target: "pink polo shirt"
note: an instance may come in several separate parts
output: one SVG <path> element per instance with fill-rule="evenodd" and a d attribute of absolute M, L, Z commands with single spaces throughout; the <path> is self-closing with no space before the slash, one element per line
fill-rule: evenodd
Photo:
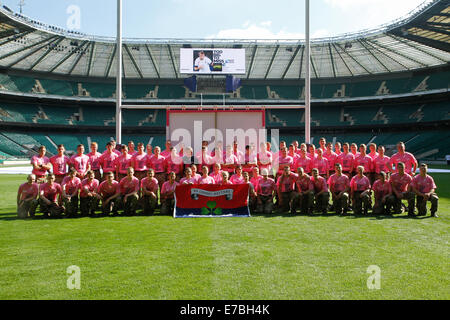
<path fill-rule="evenodd" d="M 284 176 L 284 174 L 278 178 L 277 185 L 278 188 L 282 187 L 281 188 L 281 192 L 290 192 L 295 190 L 295 187 L 298 176 L 297 174 L 292 173 L 288 176 Z"/>
<path fill-rule="evenodd" d="M 122 195 L 125 195 L 130 194 L 136 192 L 138 192 L 140 187 L 140 183 L 138 178 L 134 177 L 130 180 L 127 176 L 120 181 L 120 191 Z"/>
<path fill-rule="evenodd" d="M 37 155 L 38 156 L 33 156 L 31 159 L 31 164 L 39 166 L 40 165 L 46 165 L 50 163 L 50 161 L 48 157 L 44 156 L 45 157 L 40 157 Z M 45 169 L 33 169 L 32 172 L 34 174 L 37 176 L 45 176 L 47 172 L 47 170 Z"/>
<path fill-rule="evenodd" d="M 64 178 L 61 184 L 62 187 L 65 191 L 66 195 L 70 196 L 79 190 L 81 186 L 81 180 L 77 177 L 73 178 L 73 179 L 69 176 L 68 176 Z"/>
<path fill-rule="evenodd" d="M 111 184 L 111 185 L 107 182 L 109 181 L 105 181 L 101 183 L 98 189 L 100 194 L 105 198 L 108 198 L 120 192 L 119 187 L 119 182 L 113 180 Z"/>
<path fill-rule="evenodd" d="M 318 176 L 316 180 L 314 177 L 311 177 L 311 180 L 314 186 L 314 191 L 317 193 L 324 191 L 324 192 L 328 192 L 328 186 L 325 178 Z"/>
<path fill-rule="evenodd" d="M 89 163 L 89 158 L 88 156 L 83 154 L 84 155 L 76 155 L 71 158 L 71 163 L 72 165 L 80 175 L 84 175 L 86 174 Z"/>
<path fill-rule="evenodd" d="M 384 181 L 386 182 L 382 183 L 381 180 L 378 180 L 376 181 L 375 181 L 372 187 L 373 192 L 374 191 L 376 199 L 377 198 L 382 198 L 391 193 L 392 193 L 392 189 L 391 185 L 389 181 Z"/>
<path fill-rule="evenodd" d="M 256 191 L 258 195 L 263 196 L 272 196 L 274 191 L 276 191 L 276 186 L 277 186 L 274 180 L 270 178 L 266 179 L 268 180 L 261 179 L 259 182 L 258 186 L 256 187 Z"/>
<path fill-rule="evenodd" d="M 89 157 L 89 163 L 91 167 L 92 170 L 100 170 L 100 161 L 99 161 L 102 154 L 98 152 L 94 153 L 90 153 L 86 155 Z"/>
<path fill-rule="evenodd" d="M 103 172 L 104 173 L 115 172 L 115 161 L 118 157 L 119 156 L 115 153 L 105 153 L 99 158 L 99 162 L 102 168 Z"/>
<path fill-rule="evenodd" d="M 64 175 L 68 172 L 67 168 L 70 163 L 70 158 L 66 156 L 59 156 L 57 155 L 50 158 L 50 163 L 52 164 L 53 168 L 53 173 L 56 175 Z"/>
<path fill-rule="evenodd" d="M 415 176 L 412 182 L 412 186 L 421 193 L 428 193 L 437 188 L 433 178 L 431 176 L 427 175 L 426 177 L 422 177 L 421 175 L 416 175 L 418 176 Z"/>
<path fill-rule="evenodd" d="M 408 188 L 412 181 L 412 177 L 408 174 L 405 173 L 402 177 L 399 173 L 396 173 L 391 176 L 390 180 L 393 188 L 393 192 L 395 189 L 398 193 L 399 192 L 403 193 L 408 191 Z"/>
<path fill-rule="evenodd" d="M 386 156 L 381 157 L 380 155 L 373 160 L 373 164 L 375 173 L 379 174 L 382 172 L 388 173 L 391 172 L 391 167 L 390 158 Z"/>
<path fill-rule="evenodd" d="M 132 156 L 129 154 L 126 155 L 126 156 L 122 154 L 122 155 L 115 159 L 115 164 L 117 169 L 120 174 L 127 174 L 127 169 L 132 166 Z"/>
<path fill-rule="evenodd" d="M 371 185 L 369 179 L 365 176 L 364 175 L 361 179 L 359 176 L 354 176 L 351 181 L 350 184 L 351 189 L 352 191 L 363 192 L 369 189 L 370 189 Z"/>
<path fill-rule="evenodd" d="M 411 174 L 414 166 L 417 162 L 416 158 L 411 153 L 405 152 L 402 156 L 399 152 L 391 157 L 391 165 L 396 167 L 395 168 L 395 172 L 398 172 L 398 163 L 403 162 L 405 165 L 405 172 L 409 174 Z"/>
<path fill-rule="evenodd" d="M 39 185 L 36 183 L 28 184 L 30 183 L 23 183 L 19 188 L 18 193 L 21 194 L 20 200 L 24 200 L 30 198 L 35 198 L 38 196 L 39 190 Z"/>
<path fill-rule="evenodd" d="M 350 187 L 350 180 L 347 175 L 342 174 L 344 175 L 338 176 L 337 174 L 333 174 L 328 180 L 328 185 L 330 186 L 330 190 L 335 193 L 340 193 L 344 191 L 348 188 Z"/>
<path fill-rule="evenodd" d="M 156 194 L 157 194 L 159 187 L 159 183 L 157 179 L 155 178 L 150 179 L 147 177 L 141 181 L 141 189 L 142 189 L 148 192 L 153 192 Z"/>
<path fill-rule="evenodd" d="M 84 179 L 81 183 L 80 193 L 80 197 L 83 198 L 84 198 L 88 197 L 88 193 L 97 192 L 99 187 L 99 181 L 96 179 L 91 180 L 93 181 L 89 181 L 89 179 Z"/>
<path fill-rule="evenodd" d="M 133 156 L 131 161 L 135 171 L 138 172 L 144 172 L 148 170 L 147 164 L 148 162 L 147 154 L 145 153 L 139 154 L 139 153 L 134 156 Z"/>
<path fill-rule="evenodd" d="M 40 185 L 40 192 L 43 192 L 44 197 L 48 199 L 50 201 L 56 203 L 58 195 L 61 196 L 62 194 L 62 189 L 60 185 L 56 183 L 52 183 L 54 184 L 51 186 L 47 183 L 45 183 Z"/>

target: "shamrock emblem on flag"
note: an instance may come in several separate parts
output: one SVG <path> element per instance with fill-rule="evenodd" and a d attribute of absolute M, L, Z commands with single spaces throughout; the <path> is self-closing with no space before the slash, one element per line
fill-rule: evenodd
<path fill-rule="evenodd" d="M 207 204 L 207 208 L 202 208 L 201 212 L 203 216 L 204 215 L 220 215 L 222 214 L 222 210 L 221 208 L 217 208 L 217 203 L 214 201 L 209 201 Z"/>

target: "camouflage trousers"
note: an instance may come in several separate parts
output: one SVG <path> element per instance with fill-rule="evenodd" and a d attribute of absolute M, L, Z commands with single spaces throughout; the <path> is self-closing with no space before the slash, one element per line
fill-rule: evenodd
<path fill-rule="evenodd" d="M 17 209 L 17 214 L 20 219 L 24 219 L 28 217 L 34 217 L 38 204 L 39 206 L 39 201 L 35 199 L 34 200 L 22 201 L 20 203 Z"/>

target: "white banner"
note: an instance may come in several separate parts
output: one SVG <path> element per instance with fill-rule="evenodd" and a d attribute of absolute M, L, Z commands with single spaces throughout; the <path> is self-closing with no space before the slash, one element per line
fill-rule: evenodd
<path fill-rule="evenodd" d="M 182 49 L 180 51 L 180 73 L 185 74 L 246 74 L 246 69 L 245 65 L 246 63 L 245 49 Z"/>

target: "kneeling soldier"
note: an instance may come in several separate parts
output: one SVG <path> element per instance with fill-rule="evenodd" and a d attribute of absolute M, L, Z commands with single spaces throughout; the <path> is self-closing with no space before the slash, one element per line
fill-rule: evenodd
<path fill-rule="evenodd" d="M 162 187 L 161 190 L 161 214 L 164 215 L 169 215 L 173 214 L 175 204 L 175 200 L 174 197 L 176 186 L 179 184 L 174 180 L 176 180 L 176 176 L 175 172 L 171 172 L 169 175 L 169 181 L 165 182 Z"/>
<path fill-rule="evenodd" d="M 80 195 L 80 211 L 83 216 L 94 215 L 99 203 L 99 201 L 101 198 L 99 194 L 98 195 L 99 181 L 95 177 L 95 172 L 91 170 L 86 173 L 87 178 L 83 180 L 81 184 Z"/>
<path fill-rule="evenodd" d="M 303 168 L 299 167 L 297 170 L 298 176 L 296 183 L 298 193 L 296 197 L 293 202 L 293 211 L 296 213 L 298 206 L 302 215 L 310 214 L 313 207 L 314 199 L 314 186 L 311 180 L 311 177 L 305 173 Z"/>
<path fill-rule="evenodd" d="M 293 200 L 296 198 L 295 185 L 298 177 L 297 174 L 292 173 L 289 166 L 285 166 L 282 175 L 278 179 L 277 186 L 279 203 L 281 212 L 286 212 L 290 211 L 292 214 L 296 214 L 292 205 Z"/>
<path fill-rule="evenodd" d="M 394 214 L 402 214 L 402 200 L 408 200 L 408 216 L 414 216 L 415 198 L 415 194 L 411 190 L 410 184 L 412 183 L 412 178 L 409 174 L 405 173 L 405 164 L 401 162 L 397 164 L 398 173 L 393 174 L 390 179 L 391 184 L 394 197 Z"/>
<path fill-rule="evenodd" d="M 359 215 L 363 212 L 366 216 L 369 210 L 371 193 L 370 189 L 371 187 L 369 179 L 364 175 L 364 166 L 357 166 L 357 174 L 352 179 L 350 183 L 351 193 L 351 197 L 353 201 L 353 209 L 355 214 Z"/>
<path fill-rule="evenodd" d="M 20 219 L 24 219 L 28 217 L 34 217 L 36 209 L 39 203 L 37 199 L 39 192 L 39 187 L 36 181 L 36 177 L 34 174 L 30 174 L 27 178 L 28 182 L 21 185 L 19 188 L 17 196 L 17 214 Z"/>
<path fill-rule="evenodd" d="M 380 178 L 373 183 L 372 190 L 374 191 L 375 199 L 375 204 L 373 208 L 373 214 L 379 215 L 384 214 L 391 214 L 391 210 L 393 202 L 394 202 L 394 198 L 392 194 L 392 189 L 391 185 L 389 181 L 387 181 L 387 176 L 385 172 L 380 172 Z"/>
<path fill-rule="evenodd" d="M 312 176 L 311 180 L 314 186 L 315 199 L 316 203 L 316 210 L 320 212 L 325 215 L 328 211 L 329 199 L 329 191 L 326 179 L 320 176 L 319 174 L 319 170 L 315 167 L 312 171 L 313 176 Z"/>
<path fill-rule="evenodd" d="M 262 179 L 260 179 L 256 190 L 257 192 L 257 212 L 263 214 L 272 214 L 273 212 L 274 200 L 274 196 L 277 190 L 276 184 L 274 180 L 268 177 L 269 173 L 268 169 L 262 169 Z"/>
<path fill-rule="evenodd" d="M 332 196 L 333 206 L 336 210 L 336 214 L 343 215 L 347 214 L 348 209 L 349 205 L 349 201 L 350 181 L 347 175 L 342 174 L 342 165 L 338 163 L 335 166 L 336 173 L 329 178 L 328 182 Z"/>
<path fill-rule="evenodd" d="M 62 186 L 62 191 L 64 204 L 65 208 L 65 212 L 68 217 L 73 217 L 77 215 L 78 209 L 79 196 L 79 192 L 81 185 L 81 180 L 77 176 L 77 172 L 75 168 L 72 168 L 69 173 L 69 175 L 63 179 Z"/>
<path fill-rule="evenodd" d="M 60 217 L 65 210 L 64 206 L 62 206 L 62 189 L 60 185 L 55 182 L 55 175 L 50 173 L 47 177 L 47 183 L 41 184 L 39 194 L 39 201 L 41 210 L 45 217 Z"/>
<path fill-rule="evenodd" d="M 142 203 L 144 215 L 152 215 L 154 212 L 158 203 L 158 196 L 159 184 L 158 180 L 154 177 L 155 173 L 153 169 L 149 169 L 147 173 L 147 177 L 141 181 Z"/>
<path fill-rule="evenodd" d="M 105 174 L 106 181 L 102 182 L 98 188 L 100 197 L 102 201 L 102 212 L 104 216 L 109 216 L 112 211 L 116 216 L 118 207 L 117 202 L 120 195 L 120 189 L 119 182 L 115 181 L 113 172 L 109 172 Z"/>
<path fill-rule="evenodd" d="M 419 216 L 426 216 L 427 210 L 427 206 L 426 208 L 427 201 L 431 201 L 431 216 L 437 218 L 438 203 L 439 199 L 435 191 L 437 188 L 433 178 L 427 174 L 428 167 L 425 163 L 420 166 L 420 174 L 415 177 L 411 185 L 413 190 L 416 195 L 417 201 L 417 208 L 419 212 Z"/>
<path fill-rule="evenodd" d="M 119 200 L 122 207 L 124 211 L 124 215 L 129 216 L 135 215 L 137 207 L 138 201 L 138 196 L 140 187 L 140 183 L 138 178 L 134 177 L 134 168 L 130 167 L 127 170 L 127 176 L 120 181 L 120 191 L 121 195 Z"/>

